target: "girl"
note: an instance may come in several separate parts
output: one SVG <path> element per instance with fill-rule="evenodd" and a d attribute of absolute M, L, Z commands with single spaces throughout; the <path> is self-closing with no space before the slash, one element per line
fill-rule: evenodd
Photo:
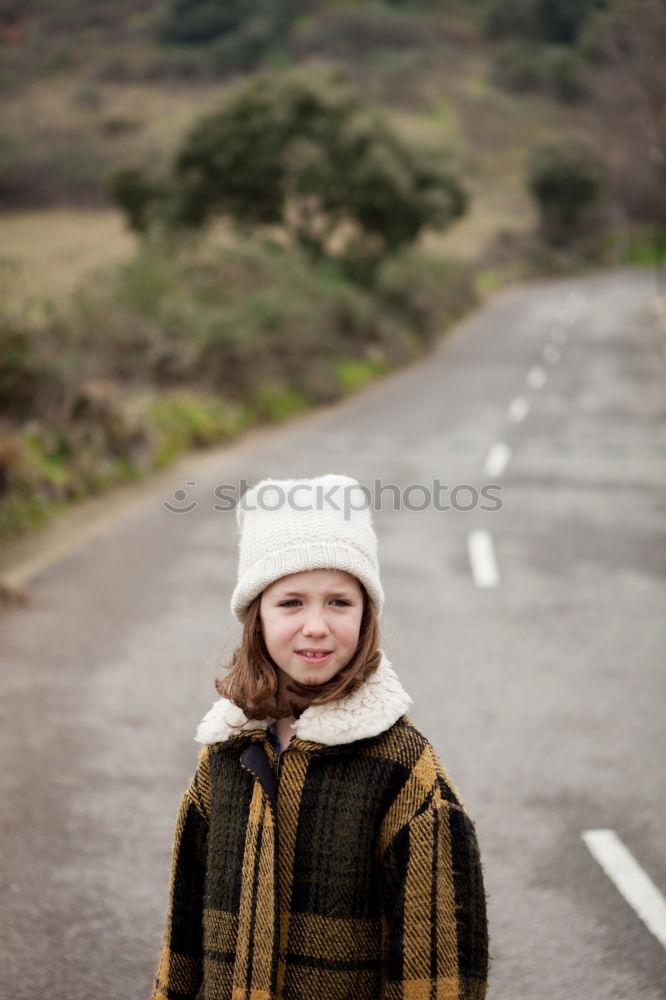
<path fill-rule="evenodd" d="M 379 645 L 378 619 L 384 602 L 377 559 L 377 543 L 367 503 L 361 509 L 348 498 L 359 482 L 345 476 L 328 475 L 311 480 L 263 480 L 244 494 L 235 512 L 240 533 L 238 579 L 231 601 L 232 614 L 243 624 L 243 635 L 225 679 L 215 681 L 220 698 L 200 722 L 195 739 L 202 744 L 195 775 L 181 801 L 174 838 L 168 914 L 152 1000 L 357 1000 L 483 1000 L 486 994 L 488 943 L 483 877 L 474 825 L 430 742 L 404 712 L 412 701 Z"/>

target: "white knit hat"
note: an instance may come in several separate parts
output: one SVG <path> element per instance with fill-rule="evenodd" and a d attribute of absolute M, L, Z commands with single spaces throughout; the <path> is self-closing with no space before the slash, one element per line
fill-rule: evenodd
<path fill-rule="evenodd" d="M 292 573 L 321 568 L 340 569 L 354 575 L 363 583 L 379 616 L 382 610 L 384 595 L 379 576 L 376 538 L 370 512 L 370 492 L 353 478 L 343 475 L 330 474 L 310 479 L 265 479 L 245 491 L 236 508 L 236 519 L 240 535 L 238 579 L 230 603 L 232 614 L 241 624 L 252 600 L 274 581 Z"/>

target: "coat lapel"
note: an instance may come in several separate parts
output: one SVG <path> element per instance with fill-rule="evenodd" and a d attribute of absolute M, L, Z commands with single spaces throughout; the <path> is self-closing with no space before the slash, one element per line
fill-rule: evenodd
<path fill-rule="evenodd" d="M 378 668 L 359 689 L 346 697 L 325 705 L 307 707 L 293 726 L 295 734 L 299 739 L 329 746 L 344 744 L 379 735 L 395 723 L 406 711 L 413 700 L 406 691 L 382 650 Z M 228 699 L 220 698 L 215 702 L 198 725 L 194 739 L 201 744 L 212 744 L 222 742 L 243 732 L 267 728 L 275 719 L 250 720 L 241 709 Z"/>

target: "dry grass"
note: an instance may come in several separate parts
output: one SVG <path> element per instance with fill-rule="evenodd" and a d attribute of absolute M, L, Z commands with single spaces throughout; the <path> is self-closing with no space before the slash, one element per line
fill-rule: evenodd
<path fill-rule="evenodd" d="M 128 256 L 137 244 L 134 236 L 127 230 L 119 214 L 113 210 L 46 209 L 0 216 L 0 267 L 9 279 L 6 294 L 10 294 L 14 303 L 45 296 L 58 299 L 67 294 L 88 271 Z"/>
<path fill-rule="evenodd" d="M 55 208 L 0 215 L 0 279 L 7 278 L 2 284 L 5 297 L 11 295 L 11 303 L 20 309 L 28 300 L 34 301 L 44 296 L 57 301 L 67 296 L 87 273 L 125 259 L 137 248 L 137 237 L 126 228 L 123 218 L 114 209 L 97 209 Z M 232 228 L 225 220 L 218 220 L 209 227 L 206 241 L 215 246 L 227 246 L 236 240 Z M 280 234 L 267 228 L 266 232 L 278 238 Z"/>
<path fill-rule="evenodd" d="M 500 233 L 526 233 L 533 229 L 536 219 L 533 207 L 526 194 L 501 188 L 476 191 L 467 214 L 444 233 L 425 233 L 421 240 L 421 246 L 428 253 L 453 257 L 472 263 L 479 260 L 482 253 L 496 238 Z"/>
<path fill-rule="evenodd" d="M 187 127 L 200 115 L 213 109 L 225 90 L 220 84 L 193 87 L 182 84 L 120 83 L 90 81 L 73 76 L 38 80 L 3 105 L 2 127 L 19 140 L 27 141 L 37 136 L 59 133 L 91 136 L 102 145 L 113 159 L 130 160 L 134 157 L 158 167 L 152 157 L 168 158 L 175 149 Z M 109 130 L 108 122 L 120 119 L 128 124 L 120 139 Z"/>

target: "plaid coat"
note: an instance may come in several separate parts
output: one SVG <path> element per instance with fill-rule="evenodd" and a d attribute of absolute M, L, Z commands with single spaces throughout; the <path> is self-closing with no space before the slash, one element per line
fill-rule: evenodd
<path fill-rule="evenodd" d="M 308 707 L 294 725 L 296 735 L 279 757 L 266 733 L 271 720 L 250 720 L 227 699 L 218 699 L 199 725 L 196 739 L 203 744 L 193 779 L 182 797 L 175 828 L 167 921 L 151 1000 L 401 1000 L 483 1000 L 486 993 L 488 953 L 485 895 L 475 828 L 431 744 L 404 712 L 411 702 L 384 653 L 379 668 L 357 692 L 332 704 Z"/>

